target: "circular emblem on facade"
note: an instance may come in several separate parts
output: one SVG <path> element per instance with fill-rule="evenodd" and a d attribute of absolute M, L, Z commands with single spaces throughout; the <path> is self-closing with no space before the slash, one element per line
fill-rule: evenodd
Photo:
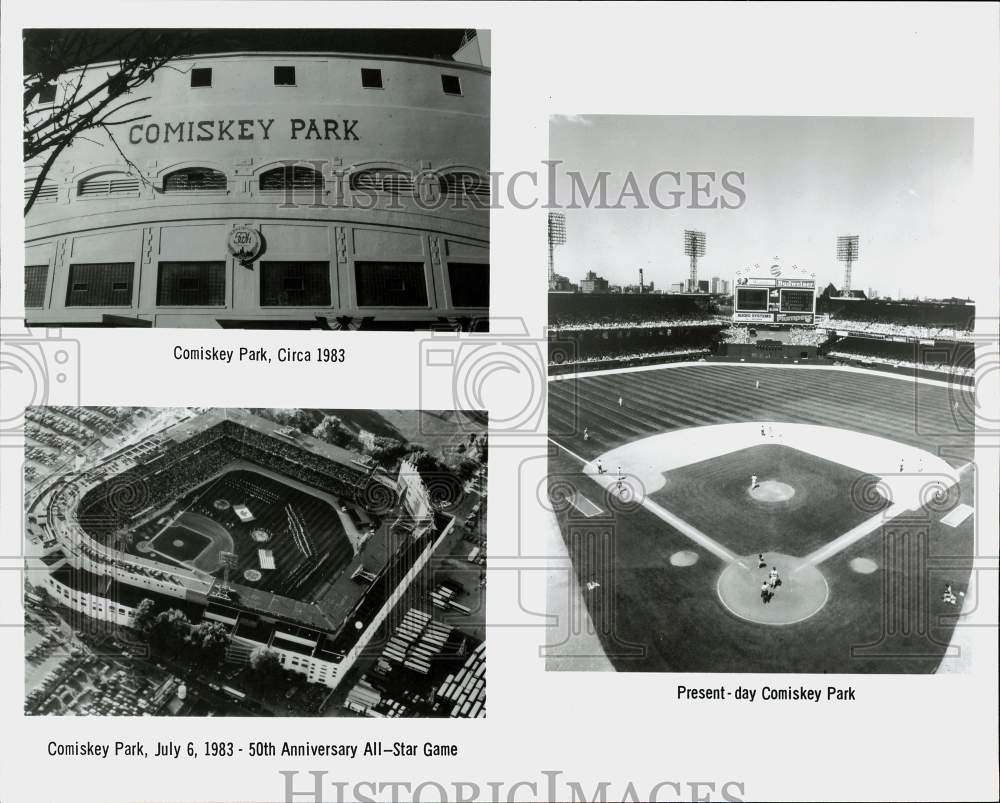
<path fill-rule="evenodd" d="M 253 228 L 244 226 L 235 228 L 230 231 L 227 238 L 227 248 L 230 254 L 242 263 L 252 262 L 261 252 L 262 242 L 260 232 Z"/>
<path fill-rule="evenodd" d="M 781 275 L 782 271 L 781 266 L 777 263 L 775 263 L 770 266 L 770 271 L 771 275 L 776 277 Z"/>

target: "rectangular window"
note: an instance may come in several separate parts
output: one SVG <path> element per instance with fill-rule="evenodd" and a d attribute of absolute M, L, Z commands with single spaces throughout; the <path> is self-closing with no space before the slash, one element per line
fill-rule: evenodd
<path fill-rule="evenodd" d="M 45 295 L 47 280 L 48 265 L 26 265 L 25 270 L 25 308 L 39 308 L 44 306 Z"/>
<path fill-rule="evenodd" d="M 329 267 L 329 262 L 262 262 L 260 283 L 261 299 L 261 306 L 329 306 L 331 302 Z"/>
<path fill-rule="evenodd" d="M 444 74 L 441 76 L 442 84 L 442 88 L 445 94 L 454 95 L 462 95 L 460 80 L 458 76 Z"/>
<path fill-rule="evenodd" d="M 226 269 L 224 261 L 198 262 L 160 262 L 158 270 L 157 299 L 157 306 L 223 306 L 225 302 L 226 280 Z"/>
<path fill-rule="evenodd" d="M 296 82 L 295 66 L 275 66 L 273 71 L 274 77 L 274 85 L 279 86 L 294 86 Z"/>
<path fill-rule="evenodd" d="M 381 69 L 371 68 L 361 68 L 362 87 L 367 88 L 383 88 L 382 73 Z"/>
<path fill-rule="evenodd" d="M 212 87 L 212 68 L 192 68 L 190 75 L 190 87 Z"/>
<path fill-rule="evenodd" d="M 56 96 L 56 84 L 48 84 L 41 87 L 38 94 L 38 102 L 41 104 L 49 104 L 54 103 Z"/>
<path fill-rule="evenodd" d="M 94 263 L 74 264 L 70 265 L 69 288 L 67 292 L 66 306 L 131 306 L 134 268 L 134 263 L 125 262 L 121 263 Z"/>
<path fill-rule="evenodd" d="M 464 263 L 453 263 L 449 262 L 448 271 L 452 305 L 456 307 L 489 307 L 489 277 L 490 273 L 488 264 Z"/>
<path fill-rule="evenodd" d="M 357 289 L 358 306 L 402 306 L 427 307 L 427 292 L 423 262 L 377 262 L 355 262 L 355 273 Z"/>

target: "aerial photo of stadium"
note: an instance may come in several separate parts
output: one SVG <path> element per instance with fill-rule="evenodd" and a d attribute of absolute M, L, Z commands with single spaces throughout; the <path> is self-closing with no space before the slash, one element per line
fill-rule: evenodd
<path fill-rule="evenodd" d="M 486 461 L 485 416 L 473 413 L 403 411 L 69 407 L 29 407 L 26 428 L 26 711 L 32 714 L 483 716 L 485 712 L 484 640 Z"/>
<path fill-rule="evenodd" d="M 978 417 L 976 377 L 977 349 L 997 339 L 976 333 L 976 307 L 969 297 L 881 294 L 871 288 L 896 243 L 882 232 L 818 237 L 798 225 L 779 243 L 804 255 L 794 263 L 777 257 L 739 258 L 749 244 L 730 240 L 758 225 L 776 237 L 799 215 L 822 219 L 807 199 L 782 200 L 792 176 L 801 182 L 799 155 L 835 139 L 839 169 L 848 171 L 856 147 L 870 147 L 881 124 L 753 119 L 720 124 L 757 147 L 756 135 L 777 140 L 761 169 L 768 182 L 754 210 L 717 211 L 700 219 L 685 210 L 673 228 L 647 227 L 636 213 L 553 212 L 549 225 L 549 504 L 565 571 L 550 583 L 549 613 L 587 620 L 580 639 L 549 644 L 548 669 L 687 672 L 917 673 L 962 672 L 972 657 L 961 648 L 961 626 L 978 612 L 974 556 L 981 554 L 975 507 L 974 438 Z M 601 117 L 560 122 L 552 157 L 589 156 L 589 138 L 604 143 Z M 699 123 L 642 117 L 627 132 L 659 132 L 655 147 L 672 153 L 670 135 Z M 964 289 L 976 284 L 963 274 L 923 275 L 885 267 L 884 281 L 932 282 Z M 643 245 L 664 242 L 667 255 L 644 261 Z M 899 167 L 908 185 L 925 188 L 908 163 Z M 841 200 L 837 186 L 819 200 L 826 212 Z M 911 132 L 912 124 L 892 122 L 886 130 Z M 850 180 L 845 196 L 855 205 L 857 187 Z M 599 252 L 608 270 L 591 268 Z M 955 143 L 972 132 L 957 125 Z M 753 199 L 749 169 L 745 194 Z M 857 290 L 859 273 L 870 285 Z"/>

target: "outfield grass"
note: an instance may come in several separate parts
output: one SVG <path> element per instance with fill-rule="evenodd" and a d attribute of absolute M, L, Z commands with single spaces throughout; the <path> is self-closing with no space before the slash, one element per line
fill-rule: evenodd
<path fill-rule="evenodd" d="M 755 420 L 812 424 L 844 428 L 892 439 L 921 448 L 937 451 L 955 467 L 971 460 L 972 424 L 967 408 L 967 394 L 880 375 L 824 369 L 705 364 L 629 373 L 549 381 L 549 435 L 589 460 L 609 449 L 658 432 L 695 426 Z M 590 430 L 590 441 L 583 440 L 584 426 Z M 762 384 L 758 390 L 753 385 L 758 378 Z"/>

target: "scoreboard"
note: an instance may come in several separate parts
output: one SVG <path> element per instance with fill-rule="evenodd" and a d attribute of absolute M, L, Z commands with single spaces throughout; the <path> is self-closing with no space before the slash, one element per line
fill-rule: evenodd
<path fill-rule="evenodd" d="M 784 276 L 781 267 L 775 263 L 766 271 L 751 268 L 738 274 L 734 281 L 734 304 L 733 321 L 749 323 L 813 324 L 815 319 L 815 298 L 816 294 L 815 279 L 804 275 L 795 269 L 791 275 Z"/>

